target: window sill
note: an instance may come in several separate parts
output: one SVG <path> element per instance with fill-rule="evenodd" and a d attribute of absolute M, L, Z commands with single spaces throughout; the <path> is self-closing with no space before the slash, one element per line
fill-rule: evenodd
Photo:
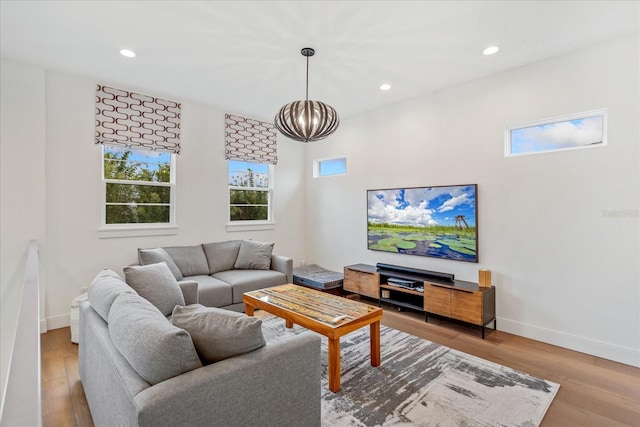
<path fill-rule="evenodd" d="M 103 226 L 98 229 L 98 238 L 102 239 L 105 238 L 123 238 L 130 237 L 151 236 L 174 235 L 178 233 L 178 227 L 174 225 L 159 225 L 155 226 L 137 226 L 133 227 L 119 226 Z"/>
<path fill-rule="evenodd" d="M 226 231 L 230 232 L 243 231 L 247 231 L 270 230 L 275 229 L 275 222 L 259 221 L 241 221 L 237 222 L 231 222 L 227 223 L 226 227 Z"/>

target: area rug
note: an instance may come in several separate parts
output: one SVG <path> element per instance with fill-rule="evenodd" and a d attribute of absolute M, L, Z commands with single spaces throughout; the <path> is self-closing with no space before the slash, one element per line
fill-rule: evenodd
<path fill-rule="evenodd" d="M 369 352 L 369 328 L 363 328 L 341 338 L 341 390 L 334 394 L 328 390 L 327 369 L 327 340 L 322 336 L 322 425 L 327 427 L 358 426 L 538 426 L 559 389 L 557 384 L 381 325 L 381 365 L 375 368 L 370 365 Z M 284 321 L 276 317 L 263 318 L 263 330 L 266 337 L 300 333 L 307 330 L 297 325 L 288 331 L 284 326 Z"/>

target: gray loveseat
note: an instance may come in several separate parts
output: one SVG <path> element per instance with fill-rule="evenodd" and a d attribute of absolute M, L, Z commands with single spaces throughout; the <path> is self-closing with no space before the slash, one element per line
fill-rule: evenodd
<path fill-rule="evenodd" d="M 203 366 L 194 350 L 194 345 L 188 332 L 173 325 L 160 310 L 139 295 L 112 271 L 105 270 L 98 274 L 89 287 L 89 300 L 80 303 L 79 373 L 95 426 L 223 426 L 227 427 L 252 425 L 275 426 L 320 426 L 320 337 L 309 332 L 297 336 L 268 338 L 265 345 L 253 351 Z M 195 293 L 184 292 L 185 310 L 193 306 Z M 199 306 L 207 310 L 216 310 L 257 322 L 241 314 Z M 174 307 L 174 319 L 178 310 L 183 306 Z"/>
<path fill-rule="evenodd" d="M 286 257 L 272 254 L 273 243 L 259 242 L 248 240 L 235 240 L 231 241 L 207 243 L 193 246 L 178 246 L 138 250 L 138 260 L 141 266 L 165 261 L 178 281 L 198 281 L 198 295 L 200 304 L 211 307 L 217 307 L 240 312 L 244 311 L 242 300 L 243 293 L 255 290 L 284 284 L 292 282 L 293 259 Z"/>

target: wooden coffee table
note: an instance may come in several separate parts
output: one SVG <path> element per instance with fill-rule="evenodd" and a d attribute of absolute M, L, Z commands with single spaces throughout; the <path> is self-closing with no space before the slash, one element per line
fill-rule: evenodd
<path fill-rule="evenodd" d="M 292 284 L 278 286 L 245 293 L 243 299 L 246 314 L 252 317 L 255 308 L 261 309 L 284 319 L 288 328 L 292 327 L 294 323 L 316 332 L 328 338 L 328 355 L 329 389 L 333 392 L 338 392 L 340 388 L 340 337 L 365 326 L 370 325 L 370 353 L 371 365 L 375 367 L 380 366 L 380 322 L 384 313 L 381 308 Z"/>

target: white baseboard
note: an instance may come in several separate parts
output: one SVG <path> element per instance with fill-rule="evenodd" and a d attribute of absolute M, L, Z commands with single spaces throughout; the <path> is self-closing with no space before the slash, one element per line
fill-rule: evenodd
<path fill-rule="evenodd" d="M 497 320 L 499 330 L 565 348 L 588 354 L 633 366 L 640 367 L 640 349 L 635 349 L 616 345 L 562 332 L 522 323 L 507 319 L 499 318 Z"/>
<path fill-rule="evenodd" d="M 57 329 L 70 326 L 70 314 L 57 315 L 59 316 L 48 317 L 46 320 L 46 330 Z M 41 325 L 41 332 L 42 330 L 42 323 Z"/>

